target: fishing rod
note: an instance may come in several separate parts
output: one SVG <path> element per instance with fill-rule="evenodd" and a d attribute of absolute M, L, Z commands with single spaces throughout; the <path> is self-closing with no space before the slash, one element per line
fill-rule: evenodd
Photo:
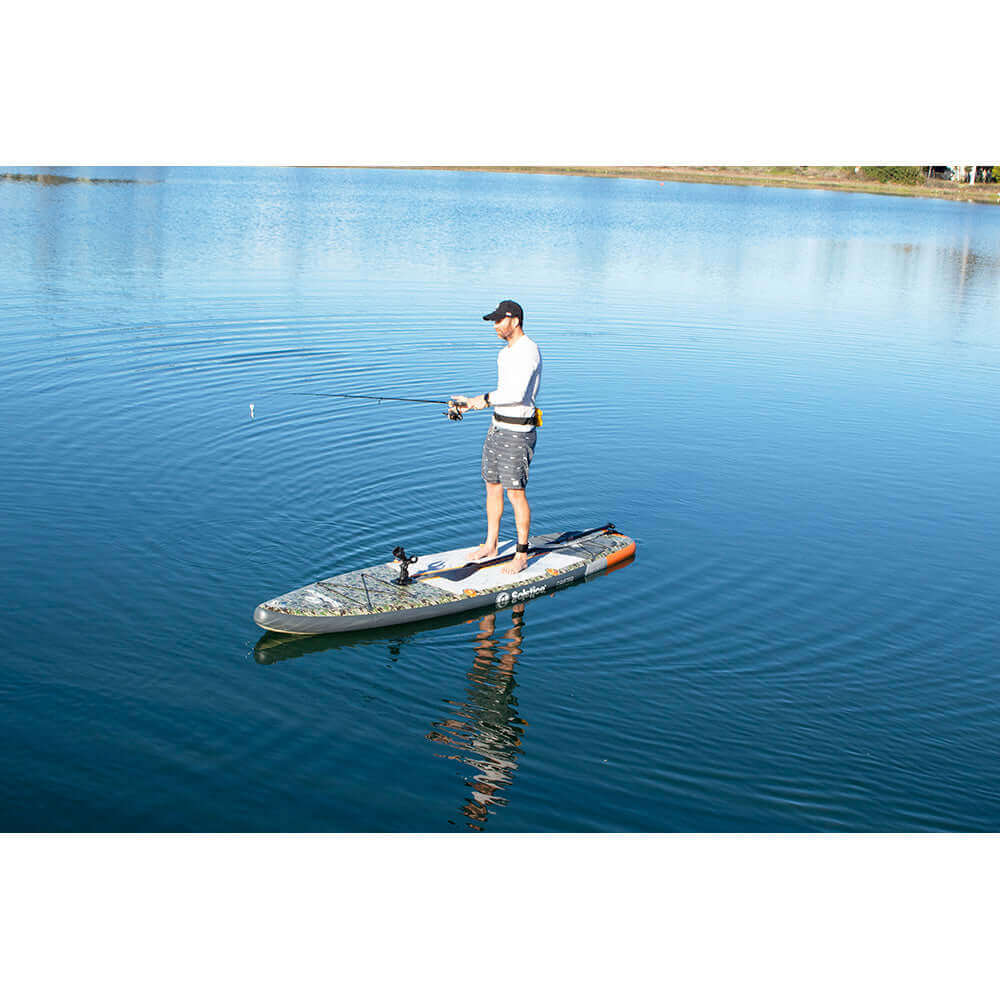
<path fill-rule="evenodd" d="M 334 398 L 345 398 L 375 400 L 380 403 L 384 400 L 391 401 L 401 401 L 423 403 L 432 403 L 445 405 L 450 408 L 444 413 L 451 419 L 459 421 L 463 419 L 463 413 L 452 401 L 448 400 L 402 397 L 396 397 L 384 395 L 340 394 L 308 392 L 294 392 L 298 395 L 318 396 Z"/>

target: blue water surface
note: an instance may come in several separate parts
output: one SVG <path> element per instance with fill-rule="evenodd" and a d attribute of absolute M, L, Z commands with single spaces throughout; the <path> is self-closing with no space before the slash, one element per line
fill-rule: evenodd
<path fill-rule="evenodd" d="M 400 170 L 7 167 L 0 172 L 91 178 L 87 181 L 0 180 L 0 425 L 4 434 L 0 553 L 6 624 L 0 688 L 0 827 L 4 831 L 909 831 L 1000 829 L 1000 502 L 1000 209 L 985 205 L 838 193 L 555 176 Z M 265 637 L 251 620 L 256 603 L 323 576 L 387 560 L 396 544 L 421 554 L 481 542 L 485 522 L 479 464 L 485 416 L 449 423 L 436 405 L 325 399 L 300 392 L 350 392 L 440 398 L 492 388 L 498 340 L 480 317 L 504 297 L 518 300 L 545 360 L 540 437 L 528 491 L 537 532 L 588 528 L 611 520 L 639 541 L 636 561 L 586 584 L 491 615 L 323 640 Z"/>

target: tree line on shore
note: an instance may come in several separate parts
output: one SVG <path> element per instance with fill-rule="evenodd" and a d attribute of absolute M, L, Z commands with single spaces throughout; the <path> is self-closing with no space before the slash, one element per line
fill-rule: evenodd
<path fill-rule="evenodd" d="M 937 179 L 969 184 L 982 183 L 1000 183 L 1000 165 L 992 166 L 957 165 L 925 165 L 923 166 L 864 166 L 855 168 L 855 173 L 867 179 L 888 183 L 911 184 L 921 184 Z"/>

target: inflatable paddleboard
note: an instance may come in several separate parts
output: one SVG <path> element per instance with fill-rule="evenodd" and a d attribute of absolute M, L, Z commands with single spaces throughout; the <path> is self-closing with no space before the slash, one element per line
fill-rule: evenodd
<path fill-rule="evenodd" d="M 267 631 L 304 635 L 345 632 L 407 623 L 489 607 L 501 609 L 541 595 L 625 561 L 635 554 L 636 542 L 609 525 L 587 531 L 537 535 L 529 539 L 528 567 L 514 576 L 502 572 L 516 551 L 513 540 L 499 545 L 497 558 L 475 563 L 465 561 L 473 546 L 421 557 L 407 557 L 404 550 L 397 549 L 393 561 L 333 576 L 260 603 L 254 613 L 254 621 Z"/>

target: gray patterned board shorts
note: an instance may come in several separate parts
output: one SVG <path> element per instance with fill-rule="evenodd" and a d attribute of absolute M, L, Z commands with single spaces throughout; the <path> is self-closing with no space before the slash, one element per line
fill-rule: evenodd
<path fill-rule="evenodd" d="M 537 438 L 537 434 L 534 428 L 527 432 L 515 431 L 494 426 L 488 431 L 482 453 L 482 477 L 487 483 L 500 484 L 509 489 L 524 489 L 527 483 L 529 466 L 533 456 Z"/>

